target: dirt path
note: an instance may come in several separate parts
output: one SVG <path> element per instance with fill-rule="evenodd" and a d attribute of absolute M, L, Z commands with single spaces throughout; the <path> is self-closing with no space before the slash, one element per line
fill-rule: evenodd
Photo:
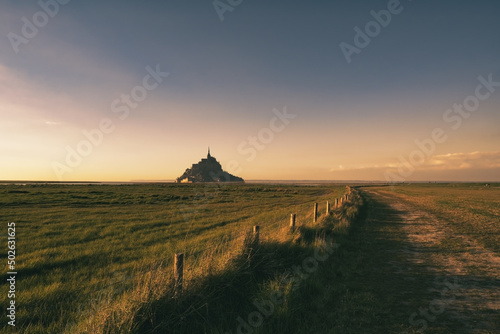
<path fill-rule="evenodd" d="M 387 268 L 402 281 L 407 282 L 393 290 L 395 303 L 393 307 L 404 316 L 405 311 L 408 319 L 402 332 L 452 333 L 500 333 L 500 258 L 493 252 L 481 246 L 473 240 L 456 232 L 451 222 L 440 220 L 430 213 L 420 210 L 407 200 L 404 195 L 396 194 L 388 190 L 365 188 L 364 192 L 369 202 L 367 222 L 371 227 L 377 229 L 378 236 L 396 241 L 391 243 L 392 249 L 381 249 L 387 262 Z"/>

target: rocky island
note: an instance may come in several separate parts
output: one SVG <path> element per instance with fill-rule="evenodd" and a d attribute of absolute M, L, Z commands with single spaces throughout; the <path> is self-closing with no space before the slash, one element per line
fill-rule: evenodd
<path fill-rule="evenodd" d="M 233 175 L 223 170 L 221 165 L 215 158 L 211 156 L 209 147 L 208 151 L 207 158 L 203 158 L 201 161 L 196 164 L 193 164 L 191 168 L 187 168 L 185 172 L 179 177 L 175 180 L 178 183 L 211 182 L 243 182 L 245 181 L 241 178 Z"/>

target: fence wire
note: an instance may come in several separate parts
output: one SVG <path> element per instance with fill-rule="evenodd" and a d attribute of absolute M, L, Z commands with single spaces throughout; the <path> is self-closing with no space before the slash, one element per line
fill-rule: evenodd
<path fill-rule="evenodd" d="M 88 308 L 92 306 L 92 303 L 99 302 L 105 294 L 118 295 L 133 287 L 134 282 L 137 278 L 133 273 L 126 270 L 116 271 L 111 273 L 112 277 L 110 282 L 106 282 L 104 286 L 91 293 L 86 295 L 86 302 L 79 305 L 76 311 L 83 312 L 88 312 Z M 267 241 L 275 239 L 277 231 L 271 235 L 265 235 L 266 231 L 271 230 L 280 226 L 284 229 L 290 228 L 290 215 L 298 211 L 305 211 L 299 208 L 306 205 L 298 203 L 291 207 L 293 210 L 288 215 L 284 214 L 283 218 L 271 224 L 259 224 L 260 228 L 260 238 Z M 233 246 L 236 241 L 251 235 L 252 231 L 252 226 L 239 226 L 240 230 L 227 233 L 220 236 L 223 245 L 221 252 L 228 251 Z M 192 246 L 171 254 L 166 260 L 166 264 L 173 264 L 174 255 L 178 253 L 184 253 L 189 260 L 196 262 L 210 251 L 215 251 L 213 246 L 200 247 Z M 348 200 L 351 190 L 347 186 L 347 191 L 344 195 L 329 202 L 330 204 L 330 212 L 339 208 Z M 296 215 L 295 228 L 302 225 L 313 224 L 312 217 L 315 213 L 311 212 L 302 216 Z M 193 230 L 186 232 L 186 237 L 196 232 Z M 322 216 L 325 212 L 321 213 L 318 207 L 318 214 Z M 338 207 L 335 206 L 335 200 L 338 200 Z"/>

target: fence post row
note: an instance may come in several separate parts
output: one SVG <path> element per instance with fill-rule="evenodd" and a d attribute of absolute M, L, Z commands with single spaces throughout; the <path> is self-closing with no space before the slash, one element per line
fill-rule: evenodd
<path fill-rule="evenodd" d="M 182 292 L 183 284 L 184 254 L 184 253 L 176 253 L 174 259 L 174 273 L 175 293 L 177 294 Z M 259 245 L 260 237 L 260 226 L 256 224 L 253 228 L 253 240 L 252 244 L 253 248 L 257 247 Z M 340 199 L 336 198 L 334 203 L 334 207 L 337 208 L 342 205 L 342 203 L 348 199 L 348 194 L 344 194 Z M 290 228 L 293 233 L 296 225 L 296 214 L 290 214 Z M 318 212 L 318 205 L 317 201 L 314 205 L 314 209 L 313 218 L 314 222 L 317 222 Z M 330 203 L 328 200 L 326 203 L 326 214 L 328 215 L 330 211 Z"/>

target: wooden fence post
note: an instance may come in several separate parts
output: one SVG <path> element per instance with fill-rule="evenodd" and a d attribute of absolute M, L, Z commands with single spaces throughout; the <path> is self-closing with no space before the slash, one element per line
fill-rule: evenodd
<path fill-rule="evenodd" d="M 259 234 L 260 226 L 257 225 L 253 227 L 253 246 L 256 247 L 259 245 Z"/>
<path fill-rule="evenodd" d="M 328 200 L 326 203 L 326 214 L 328 215 L 330 212 L 330 203 Z"/>
<path fill-rule="evenodd" d="M 339 202 L 338 204 L 338 198 L 336 198 L 335 201 L 335 207 L 334 205 L 335 209 L 337 209 L 339 205 L 338 206 Z"/>
<path fill-rule="evenodd" d="M 177 253 L 175 254 L 174 263 L 174 272 L 175 292 L 176 294 L 182 292 L 183 278 L 183 270 L 184 264 L 183 266 L 184 258 L 184 254 L 182 253 Z"/>
<path fill-rule="evenodd" d="M 317 201 L 314 205 L 313 221 L 313 222 L 317 222 L 318 205 Z"/>
<path fill-rule="evenodd" d="M 294 232 L 295 230 L 296 214 L 291 214 L 290 217 L 290 226 L 291 232 Z"/>

